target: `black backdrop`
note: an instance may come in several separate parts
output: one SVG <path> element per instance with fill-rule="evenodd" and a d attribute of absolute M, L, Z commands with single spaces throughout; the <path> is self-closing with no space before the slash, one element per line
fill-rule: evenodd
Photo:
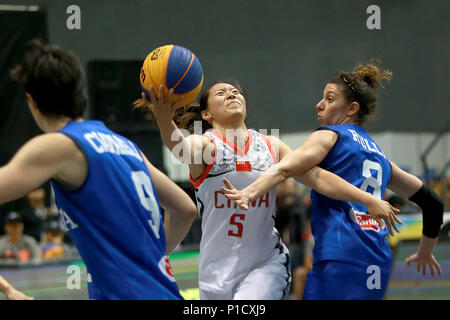
<path fill-rule="evenodd" d="M 133 109 L 132 101 L 140 97 L 139 80 L 138 76 L 142 62 L 138 60 L 101 60 L 89 62 L 87 66 L 87 75 L 89 86 L 89 100 L 91 108 L 91 117 L 97 119 L 102 119 L 108 126 L 114 130 L 123 131 L 139 129 L 147 130 L 151 127 L 146 114 Z"/>
<path fill-rule="evenodd" d="M 155 124 L 151 122 L 148 112 L 133 109 L 133 101 L 140 97 L 141 93 L 138 75 L 142 64 L 141 60 L 100 60 L 88 63 L 87 70 L 88 87 L 89 95 L 90 118 L 102 120 L 110 129 L 134 141 L 149 159 L 155 167 L 164 172 L 162 150 L 162 144 L 159 131 Z"/>
<path fill-rule="evenodd" d="M 5 165 L 21 146 L 32 137 L 41 133 L 41 131 L 34 122 L 27 106 L 24 90 L 12 81 L 9 75 L 9 71 L 18 63 L 23 56 L 27 42 L 35 38 L 39 38 L 46 42 L 48 38 L 47 25 L 47 20 L 45 11 L 40 11 L 30 12 L 0 11 L 0 121 L 0 166 Z M 25 204 L 24 198 L 20 200 L 8 203 L 1 206 L 1 212 L 4 213 L 14 210 L 20 210 Z M 48 183 L 45 187 L 47 190 L 47 202 L 48 200 L 49 188 Z"/>
<path fill-rule="evenodd" d="M 0 165 L 4 165 L 13 155 L 18 149 L 22 145 L 31 137 L 36 135 L 41 132 L 38 127 L 34 124 L 25 99 L 25 91 L 12 81 L 9 75 L 9 71 L 18 63 L 23 56 L 26 44 L 32 39 L 37 38 L 47 41 L 47 28 L 46 15 L 44 11 L 26 12 L 0 11 L 0 100 L 1 104 L 0 113 L 0 139 L 1 143 L 0 154 Z"/>

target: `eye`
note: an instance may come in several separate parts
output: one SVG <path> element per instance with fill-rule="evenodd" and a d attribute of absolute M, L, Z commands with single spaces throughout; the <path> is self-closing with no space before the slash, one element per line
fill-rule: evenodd
<path fill-rule="evenodd" d="M 222 95 L 225 93 L 222 91 L 218 91 L 217 90 L 216 95 Z"/>
<path fill-rule="evenodd" d="M 232 92 L 232 93 L 237 95 L 241 93 L 236 89 L 235 88 Z"/>

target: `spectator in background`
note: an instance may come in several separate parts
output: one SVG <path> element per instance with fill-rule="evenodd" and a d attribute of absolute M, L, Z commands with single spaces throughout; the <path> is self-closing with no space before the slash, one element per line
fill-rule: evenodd
<path fill-rule="evenodd" d="M 306 281 L 307 274 L 312 271 L 313 265 L 313 258 L 314 238 L 311 231 L 311 225 L 310 221 L 312 212 L 312 204 L 311 199 L 309 193 L 302 197 L 301 202 L 306 211 L 305 231 L 303 237 L 304 241 L 303 245 L 304 255 L 303 264 L 295 269 L 293 275 L 293 292 L 295 296 L 298 300 L 302 300 Z"/>
<path fill-rule="evenodd" d="M 54 219 L 50 219 L 46 221 L 44 229 L 45 231 L 45 241 L 42 246 L 41 255 L 42 259 L 58 258 L 69 257 L 71 256 L 71 248 L 63 242 L 65 235 L 61 228 L 58 220 Z"/>
<path fill-rule="evenodd" d="M 275 224 L 275 228 L 280 231 L 282 240 L 289 249 L 291 257 L 291 265 L 293 271 L 297 265 L 298 266 L 303 264 L 303 238 L 305 230 L 306 212 L 301 203 L 301 199 L 298 193 L 295 180 L 293 179 L 289 179 L 277 186 L 277 194 L 276 203 L 277 207 Z"/>
<path fill-rule="evenodd" d="M 38 245 L 34 238 L 23 234 L 24 224 L 21 215 L 16 212 L 11 212 L 6 216 L 5 225 L 5 229 L 6 235 L 0 237 L 0 257 L 4 259 L 12 259 L 21 262 L 34 261 L 39 260 L 40 254 L 39 246 Z"/>
<path fill-rule="evenodd" d="M 443 188 L 443 195 L 445 206 L 445 210 L 450 210 L 450 175 L 449 175 L 445 178 Z"/>
<path fill-rule="evenodd" d="M 311 202 L 309 196 L 301 197 L 298 191 L 295 179 L 291 178 L 277 186 L 277 210 L 275 226 L 281 233 L 283 241 L 289 249 L 291 260 L 291 267 L 293 275 L 292 292 L 296 299 L 300 300 L 303 294 L 304 285 L 307 273 L 312 269 L 312 249 L 311 240 L 313 242 L 309 223 Z"/>
<path fill-rule="evenodd" d="M 22 214 L 24 225 L 24 233 L 31 236 L 38 242 L 42 241 L 43 224 L 47 217 L 48 210 L 45 205 L 45 189 L 41 187 L 35 190 L 34 190 L 27 195 L 26 198 L 28 202 L 29 208 L 25 209 L 21 212 Z"/>

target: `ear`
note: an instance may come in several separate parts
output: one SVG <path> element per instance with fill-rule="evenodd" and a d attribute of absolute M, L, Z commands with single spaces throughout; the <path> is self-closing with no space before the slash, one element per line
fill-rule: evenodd
<path fill-rule="evenodd" d="M 208 122 L 209 123 L 211 123 L 213 119 L 212 115 L 206 110 L 202 111 L 201 110 L 201 115 L 202 119 Z"/>
<path fill-rule="evenodd" d="M 347 110 L 347 116 L 352 117 L 350 116 L 356 115 L 359 111 L 360 107 L 358 102 L 356 102 L 354 101 L 350 103 Z"/>
<path fill-rule="evenodd" d="M 27 101 L 29 106 L 34 109 L 38 109 L 36 102 L 32 96 L 30 95 L 32 94 L 26 93 Z"/>

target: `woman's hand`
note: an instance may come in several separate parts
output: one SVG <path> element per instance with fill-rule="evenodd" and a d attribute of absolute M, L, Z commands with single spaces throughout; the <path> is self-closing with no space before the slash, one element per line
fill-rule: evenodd
<path fill-rule="evenodd" d="M 425 277 L 426 273 L 427 264 L 429 266 L 430 272 L 433 277 L 436 269 L 439 275 L 442 275 L 441 267 L 437 261 L 432 253 L 438 241 L 438 237 L 434 238 L 430 238 L 422 234 L 419 244 L 417 252 L 405 259 L 406 264 L 409 268 L 411 262 L 415 262 L 417 265 L 417 272 L 421 272 Z"/>
<path fill-rule="evenodd" d="M 142 91 L 142 98 L 152 113 L 158 123 L 166 123 L 172 121 L 176 110 L 180 105 L 183 99 L 183 96 L 179 97 L 175 102 L 174 89 L 170 89 L 167 99 L 164 98 L 163 89 L 163 85 L 160 85 L 158 95 L 157 97 L 155 96 L 152 85 L 150 85 L 148 90 L 150 97 L 149 101 L 146 96 Z"/>
<path fill-rule="evenodd" d="M 225 197 L 229 199 L 234 201 L 237 205 L 238 204 L 240 208 L 244 210 L 248 210 L 248 205 L 250 201 L 250 197 L 249 194 L 241 190 L 236 189 L 228 180 L 224 178 L 223 181 L 226 187 L 226 188 L 222 187 L 221 190 Z"/>
<path fill-rule="evenodd" d="M 390 205 L 389 202 L 371 197 L 371 200 L 366 205 L 368 212 L 372 217 L 381 227 L 383 229 L 387 227 L 391 236 L 395 236 L 392 230 L 393 227 L 397 232 L 400 232 L 395 222 L 402 224 L 402 223 L 396 215 L 399 211 L 398 209 Z"/>
<path fill-rule="evenodd" d="M 435 269 L 439 275 L 442 275 L 441 267 L 440 266 L 433 254 L 424 255 L 420 255 L 419 252 L 417 252 L 405 259 L 406 264 L 409 268 L 411 262 L 415 262 L 417 265 L 417 272 L 421 272 L 424 277 L 426 274 L 427 264 L 433 277 L 435 274 Z"/>

